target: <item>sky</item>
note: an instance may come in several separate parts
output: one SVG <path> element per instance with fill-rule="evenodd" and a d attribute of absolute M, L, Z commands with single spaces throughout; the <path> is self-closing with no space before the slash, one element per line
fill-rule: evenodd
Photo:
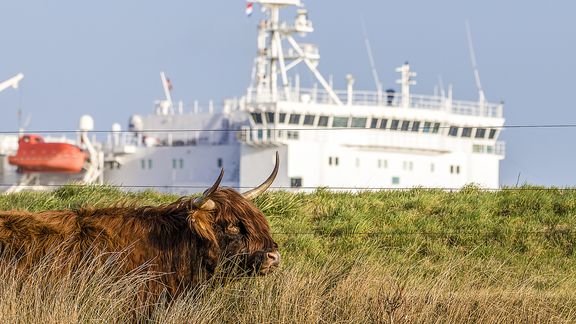
<path fill-rule="evenodd" d="M 115 121 L 126 127 L 128 118 L 135 113 L 145 114 L 153 111 L 154 101 L 163 97 L 159 72 L 166 71 L 174 86 L 173 97 L 186 103 L 196 100 L 205 105 L 212 99 L 218 105 L 227 97 L 240 97 L 249 85 L 253 59 L 256 52 L 256 25 L 261 16 L 257 9 L 252 17 L 245 17 L 245 1 L 194 1 L 172 0 L 155 1 L 1 0 L 0 5 L 0 81 L 22 72 L 25 76 L 18 90 L 9 89 L 0 93 L 0 132 L 18 129 L 17 112 L 21 108 L 24 120 L 29 118 L 28 129 L 76 129 L 81 115 L 88 114 L 94 117 L 96 130 L 108 130 Z M 576 88 L 576 2 L 567 0 L 525 1 L 410 0 L 406 1 L 370 0 L 342 1 L 304 1 L 316 31 L 305 40 L 318 44 L 322 58 L 319 69 L 327 77 L 332 75 L 336 88 L 345 88 L 345 78 L 348 73 L 355 75 L 355 89 L 375 90 L 364 41 L 362 21 L 366 26 L 379 75 L 385 88 L 397 87 L 394 69 L 407 60 L 418 74 L 412 93 L 431 94 L 440 79 L 453 86 L 455 99 L 474 100 L 478 98 L 468 49 L 465 22 L 470 22 L 483 87 L 489 102 L 505 102 L 506 125 L 576 124 L 576 106 L 570 99 Z M 501 163 L 501 181 L 502 185 L 529 184 L 564 186 L 576 186 L 576 150 L 571 143 L 576 134 L 576 128 L 557 129 L 506 129 L 500 138 L 507 142 L 506 158 Z"/>

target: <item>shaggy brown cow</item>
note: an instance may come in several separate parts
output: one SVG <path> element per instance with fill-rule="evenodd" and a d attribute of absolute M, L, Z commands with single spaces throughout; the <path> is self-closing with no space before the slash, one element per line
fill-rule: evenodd
<path fill-rule="evenodd" d="M 183 197 L 170 204 L 157 207 L 118 207 L 41 212 L 37 213 L 14 211 L 0 212 L 0 260 L 12 260 L 17 257 L 19 267 L 30 268 L 56 246 L 67 258 L 66 266 L 73 271 L 80 261 L 103 253 L 125 251 L 122 260 L 122 272 L 128 272 L 147 264 L 147 270 L 163 274 L 151 290 L 158 292 L 165 288 L 172 296 L 211 277 L 223 260 L 236 260 L 244 270 L 257 274 L 266 274 L 279 265 L 280 257 L 277 245 L 271 237 L 269 225 L 262 212 L 250 201 L 266 190 L 274 180 L 278 171 L 279 158 L 276 152 L 276 164 L 272 173 L 262 185 L 243 194 L 232 189 L 218 187 L 224 174 L 222 169 L 216 182 L 201 197 L 194 199 Z"/>

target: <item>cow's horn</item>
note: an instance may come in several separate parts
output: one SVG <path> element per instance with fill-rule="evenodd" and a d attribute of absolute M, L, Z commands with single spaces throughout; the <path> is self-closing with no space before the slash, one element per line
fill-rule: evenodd
<path fill-rule="evenodd" d="M 275 166 L 271 174 L 266 181 L 259 186 L 255 188 L 244 193 L 243 194 L 244 197 L 249 200 L 252 200 L 264 192 L 268 189 L 275 179 L 277 175 L 279 167 L 279 154 L 277 150 L 276 153 L 276 157 Z"/>
<path fill-rule="evenodd" d="M 216 181 L 209 189 L 205 190 L 202 196 L 197 198 L 192 201 L 192 206 L 197 209 L 210 210 L 215 209 L 215 203 L 209 198 L 216 190 L 219 186 L 224 174 L 224 169 L 222 168 L 218 178 Z"/>

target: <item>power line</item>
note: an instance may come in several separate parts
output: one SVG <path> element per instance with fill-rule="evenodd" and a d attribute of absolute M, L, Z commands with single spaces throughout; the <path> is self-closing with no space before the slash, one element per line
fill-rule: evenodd
<path fill-rule="evenodd" d="M 298 190 L 302 189 L 309 190 L 348 190 L 371 191 L 451 191 L 453 192 L 468 191 L 497 192 L 502 191 L 575 191 L 576 187 L 514 187 L 492 188 L 470 187 L 381 187 L 354 187 L 336 186 L 332 187 L 324 186 L 319 187 L 307 186 L 302 187 L 280 186 L 271 186 L 270 189 L 285 190 L 289 189 Z M 44 184 L 40 185 L 28 184 L 23 184 L 18 186 L 34 188 L 35 187 L 51 187 L 55 188 L 64 187 L 80 187 L 126 188 L 151 189 L 205 189 L 212 184 L 206 184 L 205 186 L 195 185 L 135 185 L 113 184 L 96 185 L 92 184 Z M 251 189 L 255 186 L 234 186 L 233 189 Z M 0 183 L 0 187 L 10 187 L 16 185 L 9 183 Z"/>
<path fill-rule="evenodd" d="M 530 236 L 535 235 L 562 234 L 573 234 L 576 230 L 576 228 L 564 228 L 560 229 L 536 230 L 514 230 L 508 231 L 504 230 L 500 232 L 496 231 L 385 231 L 363 232 L 329 232 L 325 231 L 303 232 L 272 232 L 271 235 L 276 235 L 299 236 L 303 235 L 324 236 L 335 237 L 358 236 L 413 236 L 417 235 L 426 236 L 454 236 L 458 235 L 463 236 L 481 236 L 492 235 L 496 233 L 500 233 L 508 235 L 513 234 Z"/>
<path fill-rule="evenodd" d="M 271 128 L 264 127 L 260 128 L 240 129 L 202 129 L 198 128 L 190 129 L 154 129 L 139 131 L 143 133 L 175 133 L 198 132 L 236 132 L 260 130 L 265 131 L 342 131 L 346 130 L 350 131 L 357 130 L 394 130 L 390 128 L 384 128 L 344 127 L 323 127 L 291 128 Z M 505 125 L 483 126 L 478 126 L 476 127 L 491 129 L 551 129 L 576 128 L 576 124 L 518 124 L 516 125 Z M 48 134 L 77 133 L 81 131 L 77 130 L 26 130 L 22 131 L 16 130 L 11 130 L 7 131 L 0 131 L 0 134 Z M 117 133 L 135 133 L 131 130 L 121 130 L 117 131 L 107 130 L 94 130 L 89 132 L 90 133 L 100 134 Z M 454 126 L 439 126 L 438 129 L 448 129 Z M 401 131 L 400 126 L 393 131 Z M 463 127 L 461 126 L 453 125 L 457 127 Z M 409 130 L 405 130 L 405 132 L 409 132 Z"/>

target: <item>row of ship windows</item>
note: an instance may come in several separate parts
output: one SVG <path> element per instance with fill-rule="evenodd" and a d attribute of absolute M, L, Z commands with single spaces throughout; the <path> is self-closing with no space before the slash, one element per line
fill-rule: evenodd
<path fill-rule="evenodd" d="M 152 169 L 153 167 L 153 160 L 151 159 L 142 159 L 140 162 L 141 169 L 145 170 L 146 169 Z M 184 169 L 184 159 L 180 158 L 181 159 L 172 159 L 172 169 Z M 216 165 L 220 168 L 223 167 L 223 159 L 218 157 Z"/>
<path fill-rule="evenodd" d="M 151 159 L 141 159 L 140 162 L 141 169 L 145 170 L 146 169 L 152 169 L 153 167 L 153 160 Z M 172 169 L 183 169 L 184 167 L 184 160 L 182 159 L 172 159 Z"/>
<path fill-rule="evenodd" d="M 153 159 L 141 159 L 141 169 L 153 169 Z M 183 169 L 184 165 L 184 159 L 172 159 L 172 169 Z M 339 166 L 339 157 L 333 156 L 328 157 L 328 166 Z M 413 171 L 414 165 L 413 161 L 403 161 L 403 170 L 408 171 Z M 378 159 L 377 164 L 378 168 L 388 169 L 388 160 L 382 159 Z M 450 174 L 460 174 L 461 169 L 459 165 L 450 165 Z M 221 168 L 223 166 L 223 162 L 222 158 L 217 158 L 217 166 Z M 435 172 L 435 164 L 431 162 L 430 167 L 430 171 L 431 173 Z M 356 160 L 356 167 L 360 167 L 360 160 L 358 157 Z"/>
<path fill-rule="evenodd" d="M 322 127 L 349 128 L 360 128 L 383 129 L 430 133 L 439 133 L 441 124 L 438 122 L 399 120 L 397 119 L 389 120 L 385 118 L 371 118 L 368 126 L 368 117 L 337 117 L 310 115 L 293 114 L 281 113 L 265 112 L 267 113 L 251 113 L 254 124 L 263 124 L 263 118 L 265 118 L 267 123 L 274 123 L 278 115 L 278 123 L 282 124 L 312 126 Z M 448 136 L 469 138 L 472 137 L 474 128 L 470 127 L 449 126 Z M 497 129 L 475 128 L 474 138 L 485 139 L 487 134 L 489 139 L 494 139 L 497 133 Z"/>
<path fill-rule="evenodd" d="M 141 159 L 141 169 L 153 169 L 153 159 Z M 172 169 L 184 169 L 184 159 L 172 159 Z M 339 166 L 340 162 L 339 157 L 335 156 L 330 156 L 328 159 L 328 166 Z M 414 167 L 413 161 L 403 161 L 403 170 L 408 171 L 412 171 Z M 388 167 L 388 160 L 382 159 L 377 159 L 377 167 L 387 169 Z M 460 165 L 450 165 L 450 174 L 460 174 Z M 216 163 L 219 168 L 223 167 L 223 162 L 222 158 L 218 158 Z M 430 167 L 430 171 L 431 173 L 435 172 L 435 164 L 431 162 Z M 360 167 L 360 159 L 356 157 L 356 167 Z"/>
<path fill-rule="evenodd" d="M 143 170 L 147 170 L 145 169 L 151 170 L 154 164 L 152 159 L 147 159 L 149 160 L 140 160 L 140 168 Z M 184 159 L 172 159 L 172 169 L 176 170 L 179 169 L 184 169 Z M 216 164 L 220 169 L 223 165 L 224 167 L 224 162 L 221 157 L 216 160 Z"/>
<path fill-rule="evenodd" d="M 302 177 L 293 177 L 291 178 L 290 179 L 290 184 L 291 188 L 301 188 L 303 182 Z M 396 176 L 391 177 L 391 181 L 392 185 L 399 185 L 400 183 L 400 177 Z"/>
<path fill-rule="evenodd" d="M 402 169 L 406 171 L 412 171 L 414 168 L 414 161 L 402 161 Z M 388 160 L 384 159 L 377 159 L 377 168 L 382 169 L 388 169 Z M 450 165 L 449 168 L 450 174 L 460 174 L 462 168 L 458 165 Z M 332 156 L 328 158 L 328 166 L 339 166 L 339 158 Z M 429 172 L 434 173 L 435 171 L 435 164 L 430 162 Z M 356 157 L 355 163 L 356 167 L 360 167 L 360 159 Z"/>

